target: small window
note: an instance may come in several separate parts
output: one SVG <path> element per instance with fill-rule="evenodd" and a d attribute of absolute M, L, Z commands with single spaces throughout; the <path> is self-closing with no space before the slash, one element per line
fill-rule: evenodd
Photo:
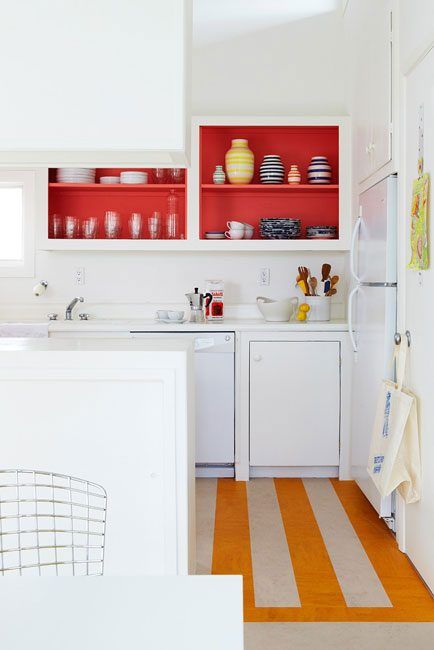
<path fill-rule="evenodd" d="M 33 171 L 0 171 L 0 276 L 7 277 L 30 277 L 34 275 L 34 220 L 35 180 Z"/>

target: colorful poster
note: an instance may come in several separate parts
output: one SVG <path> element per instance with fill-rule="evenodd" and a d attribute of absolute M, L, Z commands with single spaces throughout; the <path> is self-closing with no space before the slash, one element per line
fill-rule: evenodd
<path fill-rule="evenodd" d="M 407 268 L 413 270 L 426 270 L 429 266 L 428 225 L 428 206 L 429 184 L 429 174 L 425 173 L 413 182 L 413 187 L 410 222 L 410 232 L 411 258 Z"/>

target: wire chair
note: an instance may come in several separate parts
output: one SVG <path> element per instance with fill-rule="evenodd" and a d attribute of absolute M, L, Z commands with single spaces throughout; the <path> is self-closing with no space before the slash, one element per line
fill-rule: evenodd
<path fill-rule="evenodd" d="M 43 471 L 7 469 L 0 471 L 0 575 L 36 575 L 77 576 L 102 575 L 104 567 L 104 554 L 106 523 L 107 497 L 105 489 L 100 485 L 72 477 Z"/>

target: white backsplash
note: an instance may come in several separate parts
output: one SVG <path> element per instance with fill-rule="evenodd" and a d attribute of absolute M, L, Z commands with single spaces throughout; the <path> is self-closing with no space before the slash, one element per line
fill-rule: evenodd
<path fill-rule="evenodd" d="M 151 317 L 157 307 L 187 308 L 187 303 L 184 294 L 197 286 L 203 291 L 206 279 L 223 279 L 225 283 L 225 298 L 226 314 L 235 317 L 250 317 L 258 315 L 255 304 L 256 296 L 262 295 L 278 299 L 301 294 L 295 286 L 298 265 L 310 266 L 313 274 L 320 276 L 322 262 L 329 262 L 332 266 L 332 273 L 340 275 L 341 281 L 338 286 L 338 293 L 333 299 L 332 318 L 344 318 L 348 283 L 348 255 L 344 253 L 323 253 L 317 252 L 295 253 L 244 253 L 162 252 L 148 253 L 138 252 L 118 253 L 38 252 L 35 278 L 0 279 L 0 320 L 45 318 L 47 313 L 53 311 L 63 314 L 66 304 L 75 296 L 82 295 L 86 300 L 79 310 L 89 312 L 92 316 L 108 318 Z M 31 291 L 36 280 L 48 280 L 49 286 L 44 296 L 35 297 Z M 270 286 L 261 286 L 257 283 L 261 267 L 270 268 Z M 76 267 L 85 268 L 85 285 L 76 285 L 74 279 Z"/>

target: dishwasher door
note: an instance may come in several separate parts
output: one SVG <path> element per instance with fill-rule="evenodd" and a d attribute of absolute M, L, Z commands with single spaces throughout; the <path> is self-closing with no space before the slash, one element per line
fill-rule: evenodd
<path fill-rule="evenodd" d="M 196 466 L 204 469 L 197 472 L 198 475 L 213 476 L 233 476 L 235 448 L 235 367 L 235 334 L 228 332 L 180 332 L 171 330 L 163 332 L 146 332 L 132 331 L 131 335 L 135 337 L 158 338 L 179 336 L 194 339 L 196 426 Z"/>

